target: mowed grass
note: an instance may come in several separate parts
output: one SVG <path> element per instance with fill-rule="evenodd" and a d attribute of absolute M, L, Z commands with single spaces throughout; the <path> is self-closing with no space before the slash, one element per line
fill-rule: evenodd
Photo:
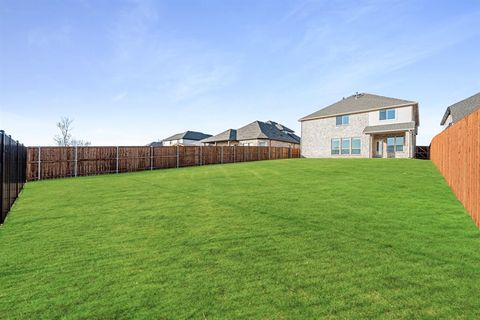
<path fill-rule="evenodd" d="M 430 161 L 358 159 L 338 160 L 292 159 L 199 167 L 28 183 L 4 226 L 0 227 L 0 318 L 46 318 L 85 319 L 112 318 L 199 319 L 398 318 L 480 318 L 480 233 Z"/>

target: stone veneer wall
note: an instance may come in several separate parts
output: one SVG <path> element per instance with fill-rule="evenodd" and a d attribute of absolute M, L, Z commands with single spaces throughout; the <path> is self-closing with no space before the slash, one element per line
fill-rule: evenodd
<path fill-rule="evenodd" d="M 365 157 L 370 157 L 370 136 L 362 133 L 369 122 L 368 113 L 362 113 L 358 114 L 353 114 L 349 115 L 349 125 L 336 125 L 336 117 L 320 119 L 308 120 L 301 123 L 302 128 L 301 151 L 302 156 L 307 157 L 319 158 L 332 157 L 340 158 Z M 355 138 L 357 137 L 361 138 L 361 155 L 331 155 L 331 138 Z"/>

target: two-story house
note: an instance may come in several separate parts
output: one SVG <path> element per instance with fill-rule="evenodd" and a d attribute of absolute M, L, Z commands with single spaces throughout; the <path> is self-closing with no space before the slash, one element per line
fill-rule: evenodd
<path fill-rule="evenodd" d="M 301 153 L 303 157 L 312 157 L 325 158 L 329 157 L 400 158 L 413 158 L 415 154 L 416 137 L 419 124 L 418 102 L 380 96 L 366 93 L 357 93 L 300 119 L 301 125 Z"/>

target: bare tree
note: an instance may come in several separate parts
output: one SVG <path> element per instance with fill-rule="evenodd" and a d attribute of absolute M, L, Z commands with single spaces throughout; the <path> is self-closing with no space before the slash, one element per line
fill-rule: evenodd
<path fill-rule="evenodd" d="M 91 144 L 91 142 L 82 140 L 83 139 L 72 139 L 71 141 L 71 145 L 74 146 L 90 146 Z"/>
<path fill-rule="evenodd" d="M 60 134 L 55 135 L 54 139 L 57 145 L 60 146 L 70 146 L 72 137 L 71 132 L 73 130 L 72 125 L 73 121 L 74 120 L 67 117 L 62 117 L 58 123 L 56 125 L 59 130 L 60 130 Z"/>
<path fill-rule="evenodd" d="M 62 117 L 56 126 L 60 130 L 60 134 L 55 135 L 54 140 L 58 146 L 89 146 L 92 144 L 88 141 L 85 141 L 81 139 L 73 139 L 72 134 L 73 126 L 72 128 L 73 119 L 66 117 Z"/>

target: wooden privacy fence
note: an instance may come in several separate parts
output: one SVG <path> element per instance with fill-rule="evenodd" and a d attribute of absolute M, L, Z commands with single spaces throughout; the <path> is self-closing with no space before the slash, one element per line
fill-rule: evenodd
<path fill-rule="evenodd" d="M 283 147 L 226 146 L 222 147 L 208 146 L 179 146 L 157 147 L 114 147 L 28 147 L 27 174 L 27 180 L 36 180 L 66 177 L 84 176 L 111 173 L 129 172 L 147 170 L 216 164 L 243 162 L 251 161 L 296 158 L 300 158 L 300 150 Z"/>
<path fill-rule="evenodd" d="M 430 155 L 431 159 L 445 178 L 454 193 L 471 215 L 477 226 L 480 226 L 480 109 L 479 109 L 436 136 L 432 141 L 430 149 Z"/>
<path fill-rule="evenodd" d="M 4 131 L 0 130 L 0 224 L 3 223 L 10 209 L 21 191 L 26 180 L 26 162 L 27 148 L 14 139 L 10 136 L 6 135 Z"/>

